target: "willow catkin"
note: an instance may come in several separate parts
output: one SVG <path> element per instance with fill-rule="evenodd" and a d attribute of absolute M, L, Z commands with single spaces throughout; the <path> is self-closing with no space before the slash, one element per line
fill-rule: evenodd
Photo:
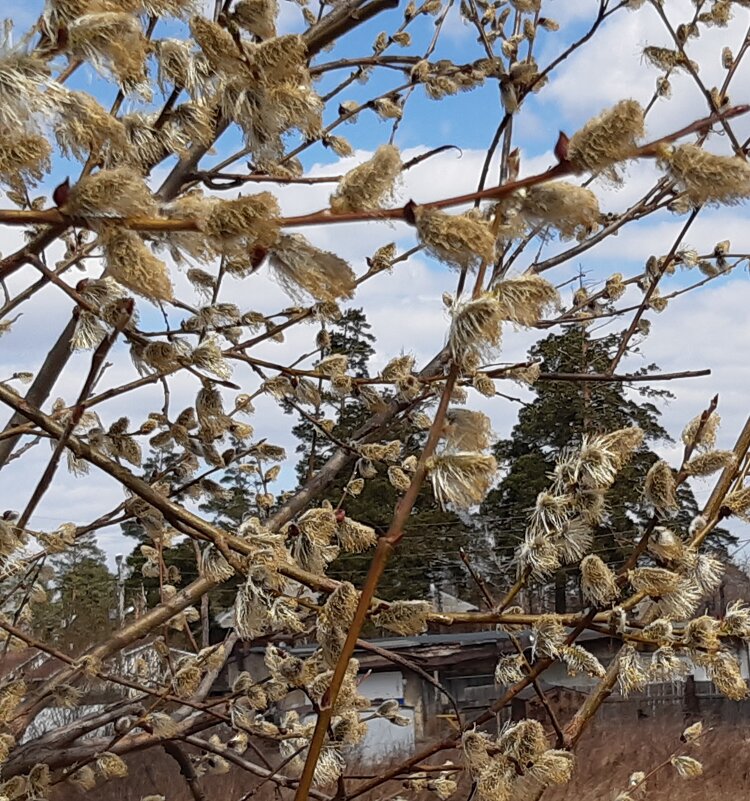
<path fill-rule="evenodd" d="M 600 606 L 607 604 L 614 600 L 619 594 L 615 575 L 599 556 L 590 554 L 581 561 L 581 588 L 585 598 Z"/>
<path fill-rule="evenodd" d="M 524 275 L 505 279 L 494 284 L 492 291 L 501 308 L 500 312 L 503 319 L 525 326 L 533 326 L 540 320 L 545 311 L 559 302 L 559 295 L 555 287 L 545 279 L 540 276 L 532 275 Z"/>
<path fill-rule="evenodd" d="M 738 661 L 733 655 L 726 651 L 720 651 L 708 656 L 705 661 L 705 667 L 709 678 L 723 695 L 731 700 L 739 701 L 747 698 L 749 690 Z"/>
<path fill-rule="evenodd" d="M 402 165 L 398 149 L 391 145 L 383 145 L 377 149 L 372 158 L 356 167 L 344 175 L 330 199 L 331 210 L 336 214 L 381 208 L 383 203 L 393 191 L 395 181 L 401 170 Z"/>
<path fill-rule="evenodd" d="M 351 625 L 359 600 L 359 594 L 354 586 L 349 582 L 344 581 L 331 593 L 318 614 L 317 621 L 319 627 L 338 628 L 345 630 Z"/>
<path fill-rule="evenodd" d="M 682 677 L 687 672 L 688 668 L 687 664 L 677 655 L 672 647 L 667 645 L 664 645 L 652 653 L 648 671 L 650 681 L 663 682 L 670 682 Z"/>
<path fill-rule="evenodd" d="M 16 741 L 14 736 L 8 733 L 2 733 L 0 736 L 0 766 L 6 762 L 11 752 L 16 745 Z"/>
<path fill-rule="evenodd" d="M 144 13 L 154 16 L 169 16 L 179 18 L 184 18 L 194 12 L 199 5 L 198 0 L 138 0 L 138 4 Z"/>
<path fill-rule="evenodd" d="M 676 486 L 672 470 L 668 463 L 663 460 L 659 460 L 652 465 L 647 474 L 644 487 L 644 495 L 647 501 L 660 513 L 666 513 L 676 510 L 677 504 Z"/>
<path fill-rule="evenodd" d="M 107 263 L 110 275 L 121 284 L 134 292 L 154 301 L 172 300 L 173 288 L 166 264 L 151 253 L 140 235 L 132 231 L 116 228 L 108 228 L 100 233 L 100 241 Z"/>
<path fill-rule="evenodd" d="M 107 11 L 99 13 L 86 13 L 71 21 L 68 26 L 67 50 L 70 55 L 89 61 L 98 71 L 113 73 L 124 89 L 131 90 L 140 84 L 146 84 L 147 78 L 145 67 L 147 44 L 137 15 L 128 12 Z"/>
<path fill-rule="evenodd" d="M 629 644 L 624 644 L 621 650 L 618 659 L 618 684 L 621 694 L 626 697 L 632 692 L 638 692 L 642 690 L 648 682 L 648 675 L 641 665 L 638 655 L 633 646 Z"/>
<path fill-rule="evenodd" d="M 686 548 L 684 544 L 676 534 L 665 527 L 657 526 L 649 538 L 647 546 L 648 551 L 661 559 L 669 561 L 680 561 L 685 558 Z"/>
<path fill-rule="evenodd" d="M 725 564 L 718 558 L 709 554 L 704 553 L 698 555 L 693 566 L 689 569 L 689 577 L 698 587 L 705 597 L 717 591 L 721 584 L 726 568 Z"/>
<path fill-rule="evenodd" d="M 96 785 L 96 774 L 93 768 L 88 765 L 83 765 L 70 775 L 67 779 L 68 782 L 78 787 L 85 792 L 93 789 Z"/>
<path fill-rule="evenodd" d="M 332 301 L 353 296 L 356 279 L 354 272 L 346 261 L 333 253 L 316 248 L 300 234 L 281 235 L 270 251 L 269 265 L 273 274 L 279 282 L 294 298 L 305 293 L 320 301 Z"/>
<path fill-rule="evenodd" d="M 223 554 L 217 549 L 215 545 L 211 544 L 204 551 L 201 558 L 201 574 L 206 578 L 212 581 L 219 582 L 225 581 L 233 576 L 235 571 L 227 561 Z"/>
<path fill-rule="evenodd" d="M 218 201 L 209 205 L 206 217 L 199 221 L 201 229 L 207 236 L 220 243 L 224 243 L 239 239 L 260 247 L 267 248 L 274 244 L 278 237 L 278 219 L 280 212 L 277 199 L 270 192 L 261 192 L 256 194 L 240 197 L 235 199 Z"/>
<path fill-rule="evenodd" d="M 97 770 L 104 780 L 108 780 L 112 778 L 122 778 L 128 775 L 128 769 L 126 764 L 121 757 L 111 752 L 104 752 L 96 759 L 96 766 Z"/>
<path fill-rule="evenodd" d="M 16 709 L 21 702 L 26 692 L 26 683 L 21 679 L 10 682 L 0 689 L 0 722 L 8 722 L 13 716 Z"/>
<path fill-rule="evenodd" d="M 17 130 L 0 124 L 0 182 L 12 188 L 20 188 L 27 182 L 34 183 L 40 180 L 50 168 L 51 147 L 44 136 L 32 130 L 21 129 Z"/>
<path fill-rule="evenodd" d="M 490 419 L 482 412 L 453 407 L 448 410 L 443 432 L 447 448 L 457 451 L 482 451 L 489 447 L 492 435 Z"/>
<path fill-rule="evenodd" d="M 438 453 L 427 461 L 427 469 L 436 499 L 444 507 L 449 504 L 459 509 L 467 509 L 482 502 L 488 493 L 497 472 L 497 463 L 493 456 L 475 452 Z"/>
<path fill-rule="evenodd" d="M 681 578 L 678 574 L 663 568 L 653 567 L 638 567 L 628 571 L 628 579 L 635 590 L 657 597 L 673 592 L 680 586 Z"/>
<path fill-rule="evenodd" d="M 689 475 L 694 476 L 707 476 L 726 468 L 735 466 L 737 460 L 734 451 L 720 450 L 706 452 L 698 455 L 689 460 L 684 467 L 685 472 Z"/>
<path fill-rule="evenodd" d="M 597 197 L 590 189 L 562 181 L 540 184 L 529 189 L 522 198 L 521 213 L 530 223 L 552 226 L 565 238 L 586 236 L 595 230 L 599 224 L 601 214 Z"/>
<path fill-rule="evenodd" d="M 577 171 L 601 172 L 616 163 L 632 156 L 636 148 L 636 141 L 644 134 L 644 124 L 643 109 L 635 100 L 623 100 L 587 122 L 584 127 L 574 134 L 568 145 L 567 159 Z"/>
<path fill-rule="evenodd" d="M 190 18 L 189 23 L 190 32 L 206 60 L 213 70 L 223 72 L 229 75 L 240 73 L 243 65 L 240 52 L 228 30 L 217 23 L 201 16 L 195 15 Z"/>
<path fill-rule="evenodd" d="M 62 210 L 69 215 L 90 219 L 147 215 L 155 211 L 156 205 L 154 198 L 141 175 L 129 167 L 117 167 L 110 169 L 104 169 L 84 177 L 72 187 Z"/>
<path fill-rule="evenodd" d="M 548 740 L 543 726 L 539 721 L 531 719 L 523 719 L 505 729 L 498 739 L 497 744 L 503 754 L 513 760 L 525 765 L 534 760 L 548 749 Z"/>
<path fill-rule="evenodd" d="M 422 633 L 426 630 L 428 616 L 431 610 L 430 604 L 426 601 L 417 600 L 413 601 L 393 601 L 388 608 L 372 616 L 372 622 L 377 626 L 404 636 Z"/>
<path fill-rule="evenodd" d="M 750 165 L 740 156 L 720 156 L 708 152 L 698 145 L 687 144 L 672 148 L 663 147 L 660 154 L 660 162 L 693 204 L 715 203 L 733 205 L 750 196 Z"/>
<path fill-rule="evenodd" d="M 602 678 L 605 674 L 605 669 L 596 657 L 581 646 L 576 644 L 571 645 L 564 645 L 559 648 L 559 657 L 566 665 L 568 669 L 568 673 L 572 676 L 583 673 L 592 678 Z"/>
<path fill-rule="evenodd" d="M 278 0 L 240 0 L 233 6 L 231 17 L 238 26 L 261 39 L 269 39 L 276 35 L 276 27 L 275 23 L 278 12 Z"/>
<path fill-rule="evenodd" d="M 568 751 L 551 749 L 546 751 L 534 761 L 529 771 L 529 775 L 535 780 L 544 786 L 555 784 L 565 784 L 569 782 L 572 776 L 575 763 L 575 756 Z"/>
<path fill-rule="evenodd" d="M 476 793 L 479 801 L 510 801 L 512 796 L 514 775 L 511 763 L 499 760 L 492 760 L 479 769 L 476 782 Z"/>
<path fill-rule="evenodd" d="M 451 311 L 451 325 L 449 335 L 449 346 L 453 359 L 458 363 L 468 368 L 477 360 L 489 355 L 500 344 L 502 332 L 502 307 L 495 297 L 488 292 L 476 298 L 455 304 Z"/>
<path fill-rule="evenodd" d="M 532 631 L 533 647 L 533 653 L 544 656 L 556 658 L 560 649 L 565 643 L 566 632 L 564 628 L 560 623 L 558 619 L 550 615 L 543 615 L 535 621 Z"/>
<path fill-rule="evenodd" d="M 683 69 L 687 72 L 691 67 L 694 71 L 698 71 L 698 64 L 687 57 L 683 52 L 663 47 L 655 46 L 648 46 L 643 49 L 643 56 L 652 64 L 658 68 L 665 71 L 674 71 L 678 69 Z"/>
<path fill-rule="evenodd" d="M 470 213 L 459 215 L 451 215 L 434 208 L 422 206 L 412 206 L 411 213 L 421 243 L 432 255 L 451 266 L 460 269 L 468 269 L 474 267 L 481 261 L 489 262 L 494 258 L 495 246 L 495 239 L 487 222 Z"/>
<path fill-rule="evenodd" d="M 743 487 L 728 494 L 724 499 L 722 506 L 722 510 L 729 514 L 735 515 L 745 520 L 750 520 L 750 487 Z M 704 528 L 706 524 L 704 520 Z"/>
<path fill-rule="evenodd" d="M 727 634 L 745 639 L 750 638 L 750 609 L 743 600 L 737 600 L 730 604 L 727 609 L 721 624 L 721 631 Z"/>
<path fill-rule="evenodd" d="M 703 768 L 701 763 L 693 758 L 686 755 L 678 755 L 671 758 L 671 763 L 674 767 L 679 777 L 683 779 L 690 779 L 700 776 L 703 772 Z"/>
<path fill-rule="evenodd" d="M 498 660 L 494 673 L 494 679 L 496 683 L 502 686 L 510 686 L 523 679 L 523 668 L 526 664 L 524 658 L 521 654 L 513 654 L 508 656 L 502 657 Z"/>
<path fill-rule="evenodd" d="M 339 524 L 336 533 L 337 541 L 343 551 L 350 553 L 360 553 L 374 546 L 377 541 L 377 535 L 374 529 L 371 527 L 353 520 L 351 518 L 345 517 L 343 522 Z"/>

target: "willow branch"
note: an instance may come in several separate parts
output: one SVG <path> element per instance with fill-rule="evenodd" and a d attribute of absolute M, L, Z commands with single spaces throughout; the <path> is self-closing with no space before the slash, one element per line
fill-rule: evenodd
<path fill-rule="evenodd" d="M 521 189 L 544 183 L 557 178 L 577 173 L 576 167 L 568 162 L 561 162 L 542 172 L 522 179 L 486 189 L 425 203 L 426 207 L 439 209 L 455 207 L 477 200 L 497 200 L 507 197 Z M 281 227 L 297 227 L 347 222 L 359 222 L 377 220 L 408 220 L 411 206 L 407 204 L 396 208 L 334 214 L 328 209 L 303 215 L 279 218 L 278 222 Z M 662 145 L 696 132 L 707 130 L 718 121 L 732 118 L 747 113 L 750 109 L 750 105 L 738 105 L 691 123 L 675 132 L 634 149 L 630 159 L 657 158 Z M 2 209 L 0 213 L 0 224 L 15 225 L 55 225 L 72 224 L 87 227 L 86 220 L 67 216 L 57 209 L 39 211 L 23 209 Z M 171 219 L 148 217 L 133 217 L 129 218 L 111 218 L 110 222 L 130 229 L 144 232 L 165 233 L 181 231 L 201 231 L 202 221 L 197 218 Z M 5 277 L 0 263 L 0 278 Z"/>

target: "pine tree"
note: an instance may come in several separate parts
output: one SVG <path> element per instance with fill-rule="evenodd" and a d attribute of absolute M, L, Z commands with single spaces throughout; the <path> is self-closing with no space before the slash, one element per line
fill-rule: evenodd
<path fill-rule="evenodd" d="M 656 444 L 671 442 L 670 437 L 659 421 L 660 413 L 655 401 L 666 401 L 673 397 L 668 391 L 635 384 L 630 392 L 620 382 L 561 382 L 540 380 L 534 384 L 535 399 L 521 409 L 510 437 L 496 443 L 495 453 L 501 467 L 510 465 L 499 484 L 488 496 L 481 509 L 480 524 L 483 530 L 479 559 L 492 576 L 499 573 L 505 583 L 514 577 L 513 552 L 523 537 L 529 513 L 539 493 L 548 488 L 555 457 L 563 447 L 579 441 L 583 434 L 603 433 L 629 426 L 638 426 L 644 431 L 644 442 L 632 459 L 621 471 L 607 495 L 608 504 L 605 522 L 595 530 L 595 553 L 616 567 L 626 558 L 649 515 L 641 494 L 647 472 L 658 457 L 652 449 Z M 530 348 L 529 359 L 541 362 L 541 372 L 571 373 L 606 372 L 621 338 L 617 333 L 595 339 L 583 326 L 572 326 L 561 334 L 552 334 Z M 684 534 L 699 510 L 691 489 L 684 483 L 679 489 L 680 513 L 670 526 Z M 555 607 L 563 612 L 577 581 L 577 567 L 573 565 L 555 576 Z M 713 542 L 720 548 L 727 540 L 727 531 L 717 531 Z M 658 369 L 654 364 L 642 368 L 642 372 L 653 372 Z"/>
<path fill-rule="evenodd" d="M 319 337 L 321 358 L 338 354 L 347 356 L 348 362 L 347 373 L 356 378 L 368 378 L 368 364 L 375 351 L 372 345 L 376 338 L 370 333 L 371 327 L 361 309 L 348 309 L 327 329 L 323 329 Z M 334 436 L 348 436 L 368 418 L 367 407 L 357 399 L 339 397 L 318 385 L 321 399 L 311 415 L 319 420 L 325 418 L 335 421 Z M 303 455 L 297 465 L 298 478 L 301 482 L 318 470 L 335 448 L 331 440 L 322 435 L 318 427 L 304 417 L 292 428 L 292 432 L 299 441 L 297 452 Z M 289 413 L 294 413 L 294 409 L 288 403 L 284 409 Z"/>
<path fill-rule="evenodd" d="M 53 639 L 57 647 L 64 651 L 77 652 L 97 641 L 104 639 L 117 623 L 115 616 L 116 606 L 115 579 L 108 569 L 104 552 L 97 546 L 94 534 L 89 534 L 78 539 L 75 544 L 62 553 L 52 558 L 53 577 L 47 589 L 48 603 L 34 608 L 34 623 L 36 630 L 44 632 L 44 636 Z"/>
<path fill-rule="evenodd" d="M 440 510 L 427 484 L 421 491 L 407 527 L 409 547 L 398 550 L 390 561 L 380 585 L 380 593 L 385 599 L 426 597 L 433 587 L 464 596 L 475 593 L 458 558 L 458 548 L 467 545 L 470 535 L 469 527 L 454 514 Z M 348 374 L 356 378 L 369 378 L 369 361 L 374 352 L 371 327 L 361 309 L 349 309 L 329 327 L 320 357 L 342 354 L 348 357 Z M 360 496 L 345 496 L 344 507 L 348 516 L 375 529 L 380 536 L 386 532 L 399 496 L 381 466 L 376 477 L 368 479 Z M 330 392 L 323 392 L 314 416 L 334 421 L 332 433 L 340 442 L 348 440 L 370 415 L 365 403 L 355 397 L 343 400 Z M 303 419 L 291 429 L 300 442 L 297 450 L 300 456 L 296 471 L 302 482 L 319 469 L 336 447 L 309 420 Z M 370 563 L 371 553 L 341 555 L 333 564 L 329 572 L 332 576 L 361 586 Z M 400 439 L 404 445 L 403 457 L 420 453 L 426 434 L 417 429 L 407 418 L 390 430 L 389 439 Z M 341 501 L 350 475 L 338 476 L 325 498 L 335 505 Z M 425 555 L 438 552 L 443 557 L 437 565 L 430 559 L 430 570 L 425 570 Z"/>

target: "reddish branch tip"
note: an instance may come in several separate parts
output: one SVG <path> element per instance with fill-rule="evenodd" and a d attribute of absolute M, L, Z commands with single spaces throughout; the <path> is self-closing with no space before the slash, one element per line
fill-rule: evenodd
<path fill-rule="evenodd" d="M 554 148 L 554 154 L 558 161 L 562 163 L 568 161 L 568 155 L 569 137 L 561 130 Z"/>
<path fill-rule="evenodd" d="M 258 246 L 256 246 L 253 250 L 250 256 L 251 266 L 252 271 L 257 270 L 261 265 L 268 254 L 268 249 Z"/>
<path fill-rule="evenodd" d="M 68 199 L 70 192 L 70 182 L 68 176 L 64 181 L 55 188 L 52 194 L 52 199 L 58 209 L 64 206 Z"/>
<path fill-rule="evenodd" d="M 414 211 L 417 205 L 413 200 L 409 200 L 407 204 L 403 207 L 403 214 L 405 221 L 411 225 L 415 225 L 416 221 Z"/>

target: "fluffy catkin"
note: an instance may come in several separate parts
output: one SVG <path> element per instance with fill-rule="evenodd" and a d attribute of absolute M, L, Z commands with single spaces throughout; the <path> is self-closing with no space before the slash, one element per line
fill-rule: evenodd
<path fill-rule="evenodd" d="M 154 301 L 172 300 L 173 290 L 166 264 L 152 254 L 142 239 L 137 233 L 123 229 L 108 228 L 100 233 L 100 241 L 107 263 L 110 275 L 121 284 L 134 292 Z"/>
<path fill-rule="evenodd" d="M 491 456 L 474 452 L 460 452 L 456 453 L 445 453 L 431 457 L 427 464 L 428 473 L 431 479 L 434 493 L 439 503 L 444 507 L 449 503 L 457 508 L 466 509 L 483 501 L 492 484 L 497 470 L 496 460 Z"/>
<path fill-rule="evenodd" d="M 428 602 L 420 600 L 416 601 L 395 601 L 384 611 L 372 616 L 372 622 L 377 626 L 404 636 L 421 633 L 426 630 L 428 614 L 431 610 Z"/>
<path fill-rule="evenodd" d="M 660 460 L 653 464 L 646 476 L 644 490 L 644 494 L 649 503 L 659 512 L 666 513 L 675 510 L 677 506 L 676 488 L 672 469 L 666 461 Z"/>
<path fill-rule="evenodd" d="M 600 213 L 598 201 L 592 190 L 562 181 L 537 185 L 529 189 L 523 198 L 521 209 L 523 216 L 531 223 L 549 225 L 557 229 L 564 238 L 584 236 L 595 230 L 599 223 Z"/>
<path fill-rule="evenodd" d="M 696 205 L 711 203 L 735 204 L 750 196 L 750 165 L 744 159 L 737 156 L 722 156 L 713 154 L 696 145 L 687 144 L 672 148 L 663 147 L 660 157 L 660 161 L 671 176 L 685 192 L 690 201 Z"/>
<path fill-rule="evenodd" d="M 278 14 L 278 0 L 240 0 L 235 5 L 232 12 L 232 19 L 242 28 L 262 39 L 270 39 L 276 35 L 275 21 Z"/>
<path fill-rule="evenodd" d="M 121 121 L 112 116 L 92 97 L 86 93 L 70 91 L 61 96 L 58 105 L 57 114 L 53 122 L 53 128 L 56 140 L 63 154 L 72 156 L 83 161 L 91 154 L 103 153 L 108 167 L 113 162 L 121 160 L 129 147 L 125 128 Z"/>
<path fill-rule="evenodd" d="M 614 574 L 599 556 L 591 554 L 584 558 L 581 564 L 581 588 L 584 595 L 587 599 L 600 606 L 606 605 L 612 601 L 620 594 Z"/>
<path fill-rule="evenodd" d="M 545 279 L 536 275 L 524 275 L 500 281 L 493 286 L 492 292 L 500 305 L 502 319 L 526 326 L 533 326 L 539 321 L 546 310 L 559 302 L 559 295 L 555 287 Z"/>
<path fill-rule="evenodd" d="M 200 221 L 201 229 L 211 238 L 218 241 L 246 240 L 250 243 L 267 248 L 275 242 L 278 236 L 278 226 L 277 219 L 280 213 L 277 199 L 268 191 L 231 200 L 220 201 L 211 205 L 205 220 Z"/>
<path fill-rule="evenodd" d="M 112 72 L 123 88 L 129 90 L 146 81 L 145 64 L 147 48 L 147 43 L 141 29 L 141 25 L 137 15 L 127 12 L 107 11 L 102 13 L 87 13 L 74 19 L 68 26 L 67 50 L 70 55 L 89 61 L 99 72 Z"/>
<path fill-rule="evenodd" d="M 351 298 L 354 292 L 356 276 L 347 262 L 333 253 L 321 250 L 313 246 L 306 238 L 299 234 L 282 235 L 270 251 L 269 266 L 281 285 L 294 297 L 306 293 L 320 301 L 332 301 L 342 298 Z"/>
<path fill-rule="evenodd" d="M 401 170 L 401 161 L 398 149 L 391 145 L 384 145 L 378 148 L 371 159 L 359 165 L 344 175 L 330 200 L 331 210 L 336 214 L 365 210 L 374 210 L 380 208 L 387 197 L 392 193 L 395 181 Z"/>
<path fill-rule="evenodd" d="M 127 167 L 120 167 L 111 169 L 105 169 L 81 179 L 71 190 L 62 210 L 72 216 L 91 218 L 126 217 L 145 215 L 154 212 L 156 205 L 152 194 L 140 174 Z"/>
<path fill-rule="evenodd" d="M 495 246 L 495 239 L 487 223 L 470 214 L 458 215 L 450 215 L 437 209 L 417 205 L 413 210 L 414 222 L 422 245 L 438 259 L 456 268 L 465 269 L 475 266 L 480 261 L 490 261 L 494 258 Z"/>
<path fill-rule="evenodd" d="M 709 451 L 692 458 L 685 466 L 685 471 L 688 475 L 695 476 L 707 476 L 725 468 L 734 466 L 736 463 L 736 456 L 733 451 L 721 450 Z"/>
<path fill-rule="evenodd" d="M 717 412 L 713 411 L 704 421 L 702 415 L 698 415 L 691 420 L 684 429 L 681 435 L 681 439 L 685 445 L 694 445 L 699 448 L 705 450 L 709 450 L 714 447 L 719 426 L 721 422 L 721 418 Z"/>
<path fill-rule="evenodd" d="M 587 122 L 569 141 L 567 159 L 577 171 L 600 172 L 633 155 L 636 145 L 636 140 L 644 134 L 643 108 L 635 100 L 623 100 Z"/>
<path fill-rule="evenodd" d="M 502 307 L 492 294 L 486 293 L 476 298 L 456 304 L 451 311 L 452 317 L 449 339 L 449 345 L 453 359 L 462 366 L 469 367 L 478 359 L 490 354 L 500 343 L 502 331 Z"/>
<path fill-rule="evenodd" d="M 17 130 L 4 126 L 0 126 L 0 183 L 8 185 L 12 188 L 22 188 L 25 182 L 35 182 L 41 179 L 50 166 L 51 149 L 45 137 L 32 131 Z"/>

